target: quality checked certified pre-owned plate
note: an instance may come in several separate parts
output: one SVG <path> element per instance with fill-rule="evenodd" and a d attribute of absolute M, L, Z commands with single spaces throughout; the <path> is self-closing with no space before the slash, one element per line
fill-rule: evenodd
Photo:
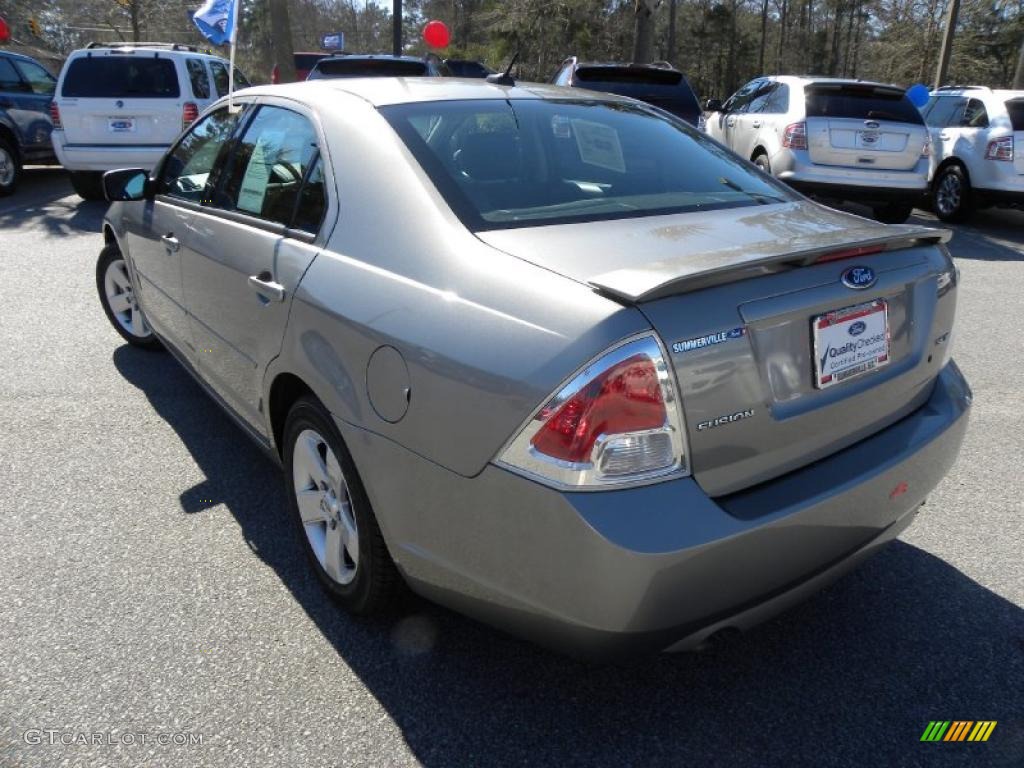
<path fill-rule="evenodd" d="M 870 302 L 832 311 L 812 319 L 812 327 L 815 355 L 815 387 L 822 389 L 870 372 L 889 363 L 889 333 L 886 301 L 879 299 Z"/>

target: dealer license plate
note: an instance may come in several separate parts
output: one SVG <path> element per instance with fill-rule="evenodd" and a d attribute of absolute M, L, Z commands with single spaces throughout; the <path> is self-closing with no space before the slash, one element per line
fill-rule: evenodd
<path fill-rule="evenodd" d="M 890 340 L 886 302 L 880 298 L 870 302 L 832 311 L 813 318 L 812 323 L 815 357 L 815 386 L 821 390 L 865 374 L 887 365 L 890 359 Z"/>

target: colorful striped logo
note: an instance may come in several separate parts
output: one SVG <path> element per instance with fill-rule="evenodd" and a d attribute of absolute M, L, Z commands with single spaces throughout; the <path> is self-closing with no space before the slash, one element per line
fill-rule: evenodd
<path fill-rule="evenodd" d="M 998 721 L 930 721 L 919 741 L 952 741 L 961 742 L 965 741 L 980 742 L 988 740 Z"/>

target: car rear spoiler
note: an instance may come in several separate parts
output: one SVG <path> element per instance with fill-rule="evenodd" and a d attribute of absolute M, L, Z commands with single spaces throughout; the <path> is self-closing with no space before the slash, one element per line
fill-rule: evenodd
<path fill-rule="evenodd" d="M 840 231 L 834 242 L 818 243 L 811 247 L 785 250 L 765 254 L 763 250 L 756 254 L 715 251 L 704 257 L 689 257 L 686 262 L 665 261 L 609 272 L 590 278 L 587 282 L 600 293 L 623 303 L 636 304 L 732 282 L 785 271 L 824 261 L 830 261 L 919 246 L 949 243 L 953 233 L 949 230 L 909 225 L 893 225 L 885 235 L 860 239 L 843 239 Z"/>

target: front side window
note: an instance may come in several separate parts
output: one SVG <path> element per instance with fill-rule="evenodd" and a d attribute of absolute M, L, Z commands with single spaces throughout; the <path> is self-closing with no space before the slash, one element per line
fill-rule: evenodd
<path fill-rule="evenodd" d="M 202 203 L 209 201 L 211 191 L 216 184 L 213 172 L 238 123 L 239 115 L 230 113 L 227 108 L 221 108 L 202 119 L 183 137 L 167 157 L 162 168 L 157 189 L 158 193 L 193 202 Z"/>
<path fill-rule="evenodd" d="M 140 55 L 84 56 L 74 59 L 67 67 L 62 88 L 62 96 L 70 98 L 81 97 L 96 97 L 120 99 L 129 98 L 179 98 L 180 94 L 177 71 L 173 60 Z"/>
<path fill-rule="evenodd" d="M 193 96 L 195 98 L 204 100 L 210 98 L 210 80 L 205 66 L 201 59 L 190 58 L 186 60 L 186 66 L 190 79 Z"/>
<path fill-rule="evenodd" d="M 955 113 L 961 110 L 967 100 L 958 97 L 942 96 L 933 96 L 932 101 L 926 108 L 926 124 L 931 127 L 941 128 L 949 125 Z"/>
<path fill-rule="evenodd" d="M 223 201 L 227 207 L 274 222 L 291 225 L 304 180 L 319 156 L 316 134 L 311 122 L 300 114 L 274 106 L 262 106 L 246 130 L 233 154 L 232 167 L 223 192 Z M 319 183 L 322 195 L 322 176 Z"/>
<path fill-rule="evenodd" d="M 14 63 L 24 79 L 29 85 L 33 93 L 44 95 L 51 95 L 55 92 L 56 84 L 56 79 L 46 70 L 41 66 L 33 62 L 15 59 Z"/>
<path fill-rule="evenodd" d="M 380 111 L 398 133 L 451 208 L 469 229 L 480 230 L 627 218 L 783 202 L 799 199 L 785 187 L 760 173 L 696 130 L 645 105 L 585 100 L 480 100 L 419 103 L 380 107 Z"/>
<path fill-rule="evenodd" d="M 762 79 L 756 79 L 746 84 L 730 97 L 724 106 L 724 111 L 736 113 L 741 113 L 746 111 L 748 105 L 765 81 Z"/>

